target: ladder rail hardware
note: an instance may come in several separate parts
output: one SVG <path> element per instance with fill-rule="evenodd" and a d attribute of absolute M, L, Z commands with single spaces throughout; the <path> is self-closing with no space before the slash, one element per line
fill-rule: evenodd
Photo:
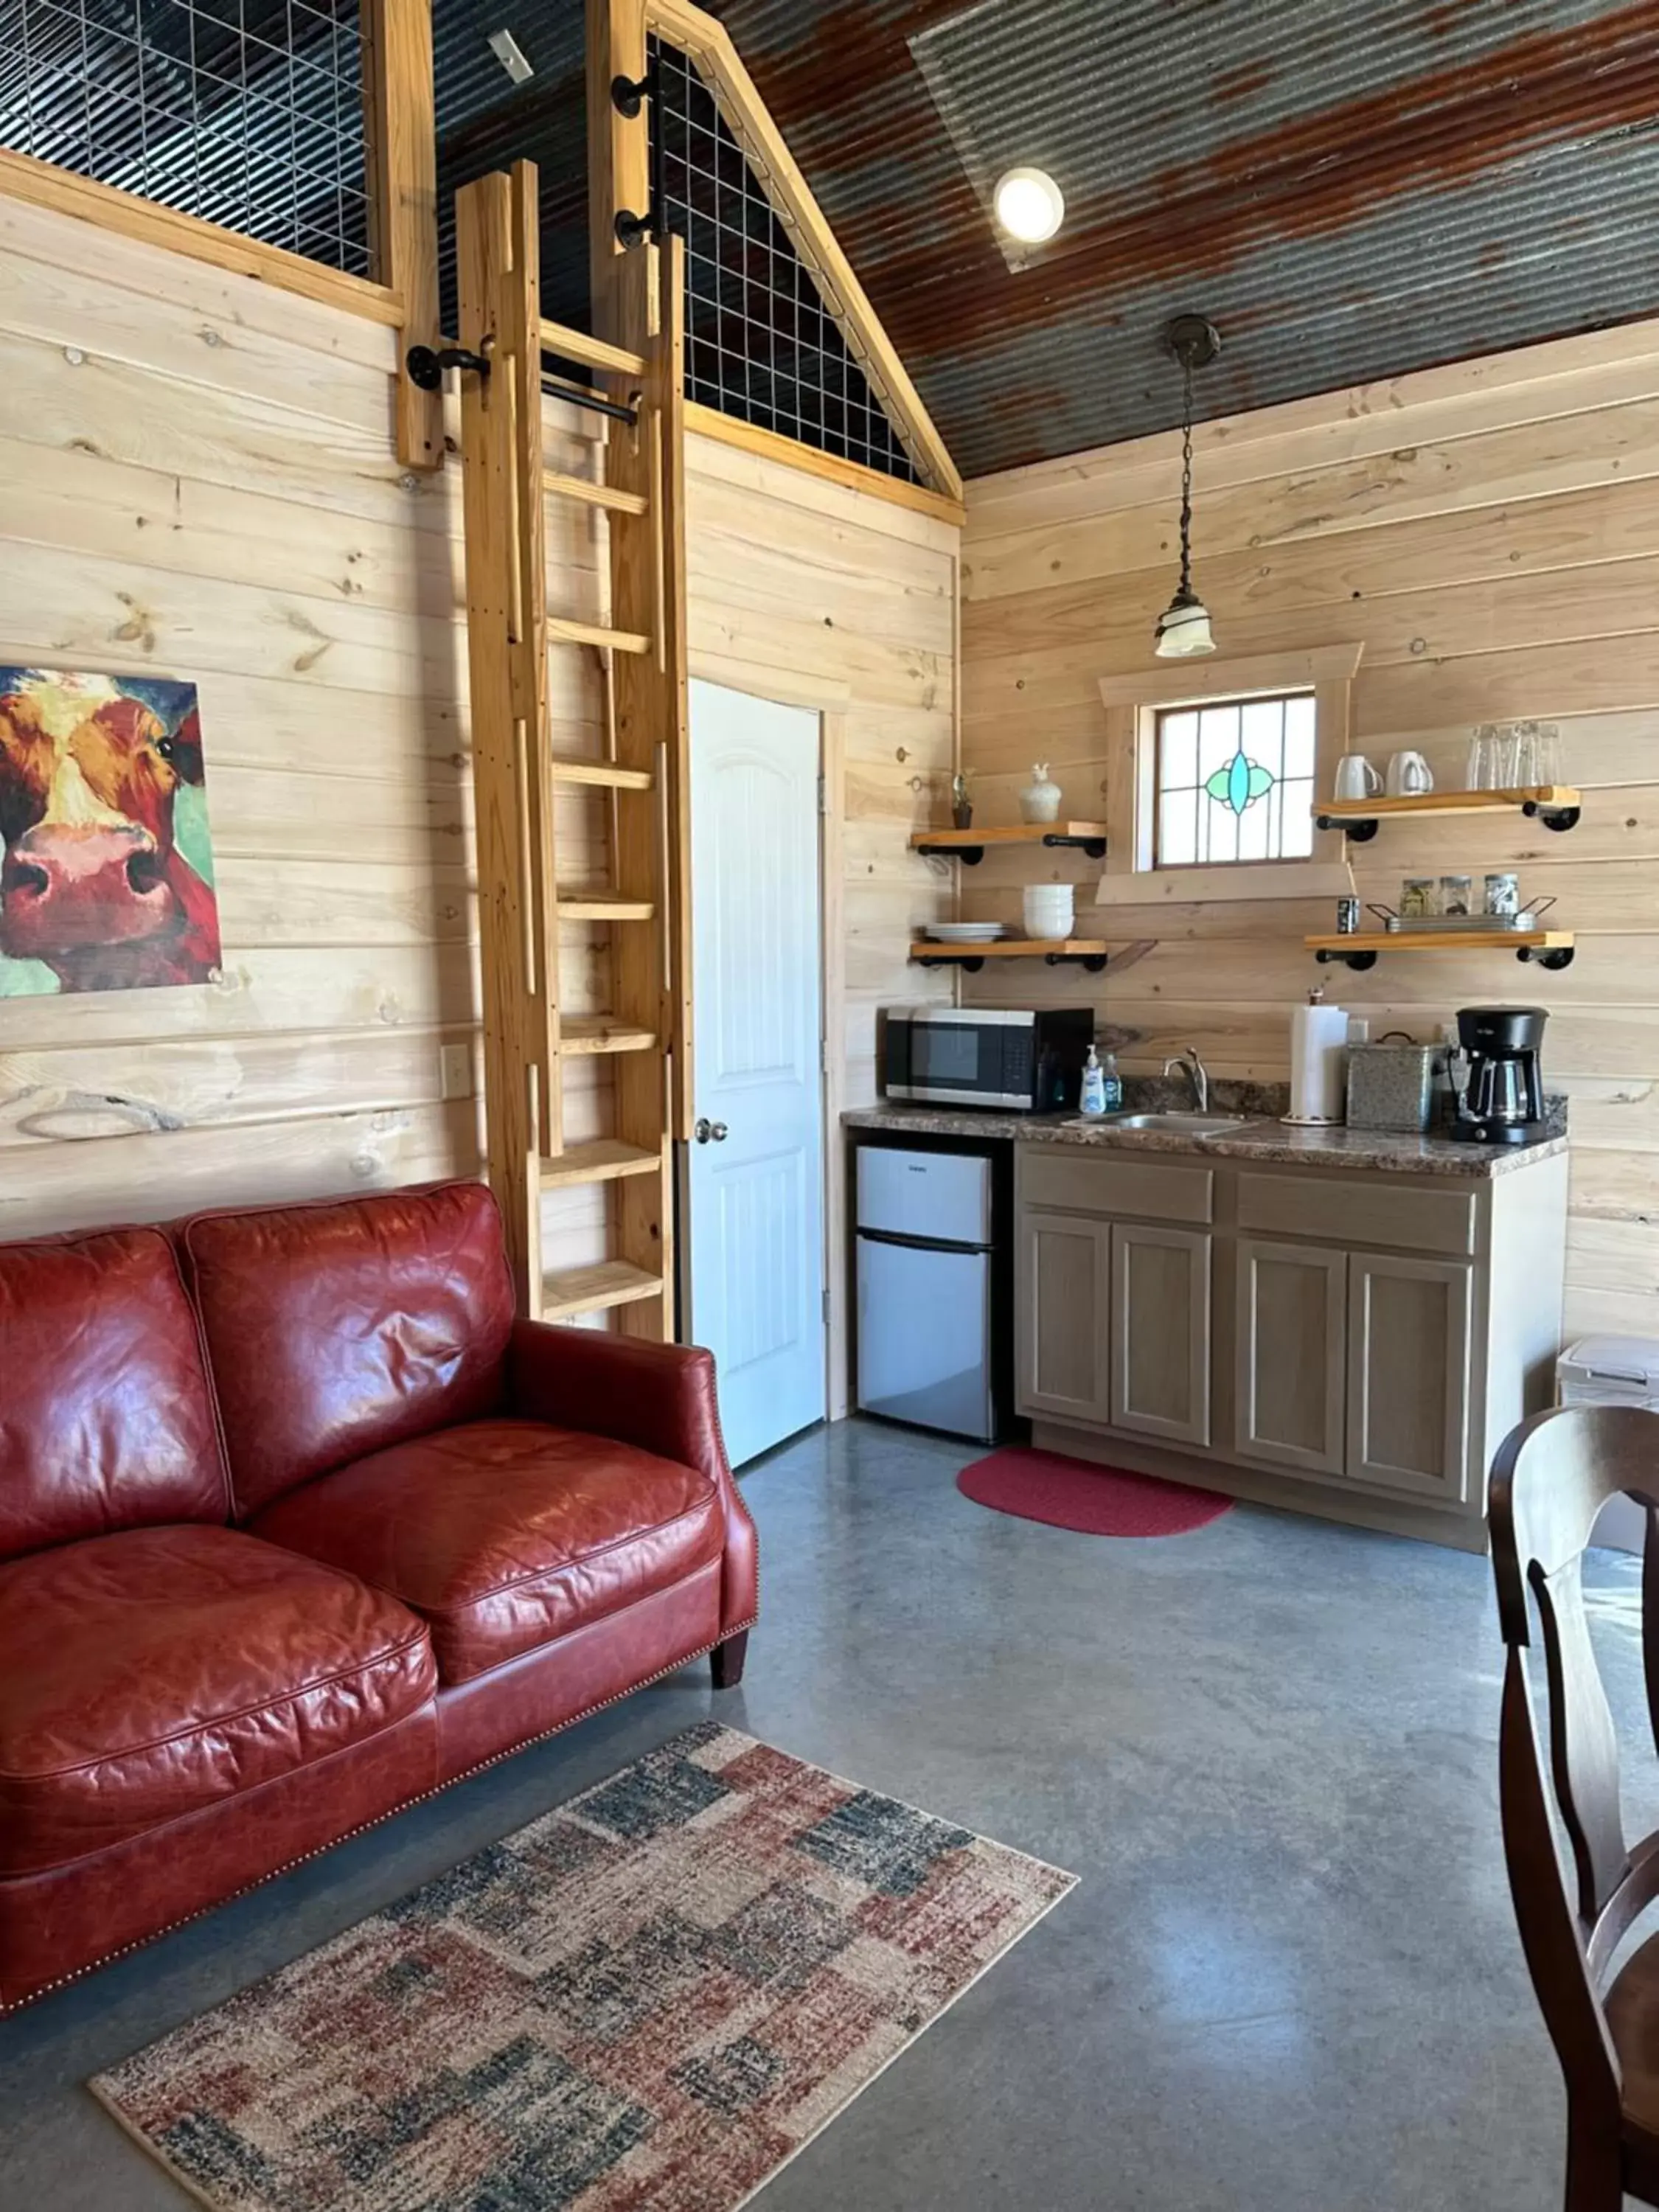
<path fill-rule="evenodd" d="M 549 378 L 543 356 L 568 334 L 541 318 L 537 171 L 523 161 L 467 185 L 458 196 L 463 487 L 482 967 L 486 1165 L 502 1212 L 518 1309 L 530 1317 L 587 1318 L 648 1340 L 675 1335 L 672 1185 L 676 1031 L 672 979 L 682 970 L 667 810 L 682 799 L 685 713 L 683 523 L 667 461 L 678 454 L 683 270 L 679 240 L 637 251 L 617 276 L 623 343 L 591 338 L 568 347 L 595 380 L 577 389 Z M 551 615 L 547 606 L 547 522 L 568 500 L 591 517 L 601 554 L 593 606 Z M 555 796 L 561 788 L 605 818 L 611 854 L 602 890 L 560 891 Z M 550 703 L 550 654 L 568 655 L 595 694 L 605 744 L 592 760 L 555 754 Z M 566 476 L 548 463 L 543 395 L 596 413 L 605 438 L 594 479 Z M 595 931 L 604 1014 L 562 1010 L 561 925 Z M 563 1194 L 586 1188 L 580 1232 L 562 1230 Z M 588 1220 L 603 1209 L 602 1251 Z M 567 1103 L 583 1119 L 567 1139 Z M 592 1125 L 609 1097 L 609 1127 Z"/>

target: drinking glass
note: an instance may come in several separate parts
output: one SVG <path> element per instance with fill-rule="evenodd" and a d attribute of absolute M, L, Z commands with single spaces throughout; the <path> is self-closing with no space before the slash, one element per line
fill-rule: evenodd
<path fill-rule="evenodd" d="M 1492 789 L 1498 787 L 1498 734 L 1495 726 L 1490 723 L 1477 726 L 1472 734 L 1468 756 L 1465 787 L 1470 791 Z"/>
<path fill-rule="evenodd" d="M 1534 759 L 1534 783 L 1540 787 L 1553 787 L 1561 783 L 1563 772 L 1559 726 L 1553 722 L 1541 722 L 1535 725 Z"/>
<path fill-rule="evenodd" d="M 1539 724 L 1534 720 L 1527 719 L 1515 726 L 1513 747 L 1506 783 L 1508 789 L 1533 789 L 1540 781 L 1537 770 Z"/>

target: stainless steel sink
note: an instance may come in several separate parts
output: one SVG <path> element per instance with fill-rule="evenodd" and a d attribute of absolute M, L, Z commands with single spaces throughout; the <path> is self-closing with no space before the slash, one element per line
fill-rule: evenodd
<path fill-rule="evenodd" d="M 1079 1125 L 1184 1135 L 1196 1139 L 1223 1136 L 1244 1126 L 1245 1117 L 1173 1111 L 1132 1113 L 1110 1116 L 1103 1121 L 1078 1119 Z"/>

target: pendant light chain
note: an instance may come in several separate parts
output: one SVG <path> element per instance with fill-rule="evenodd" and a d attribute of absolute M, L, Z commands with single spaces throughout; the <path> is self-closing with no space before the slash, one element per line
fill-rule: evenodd
<path fill-rule="evenodd" d="M 1183 356 L 1182 488 L 1180 517 L 1181 566 L 1179 591 L 1183 599 L 1191 594 L 1190 555 L 1192 459 L 1193 365 L 1190 352 Z"/>

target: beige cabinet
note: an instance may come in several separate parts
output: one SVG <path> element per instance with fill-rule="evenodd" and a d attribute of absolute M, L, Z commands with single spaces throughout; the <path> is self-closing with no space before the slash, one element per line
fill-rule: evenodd
<path fill-rule="evenodd" d="M 1348 1382 L 1346 1471 L 1350 1478 L 1461 1504 L 1467 1494 L 1470 1400 L 1472 1269 L 1468 1262 L 1357 1252 L 1349 1258 Z"/>
<path fill-rule="evenodd" d="M 1242 1237 L 1237 1243 L 1235 1351 L 1234 1449 L 1245 1459 L 1306 1473 L 1340 1475 L 1346 1472 L 1348 1282 L 1349 1255 L 1341 1250 Z"/>
<path fill-rule="evenodd" d="M 1111 1226 L 1111 1421 L 1115 1427 L 1174 1443 L 1206 1446 L 1211 1439 L 1211 1237 L 1207 1231 L 1116 1221 Z"/>
<path fill-rule="evenodd" d="M 1106 1221 L 1028 1208 L 1020 1216 L 1017 1307 L 1018 1319 L 1018 1401 L 1021 1413 L 1048 1413 L 1078 1421 L 1104 1425 L 1110 1419 L 1109 1332 L 1111 1291 L 1111 1229 Z"/>

